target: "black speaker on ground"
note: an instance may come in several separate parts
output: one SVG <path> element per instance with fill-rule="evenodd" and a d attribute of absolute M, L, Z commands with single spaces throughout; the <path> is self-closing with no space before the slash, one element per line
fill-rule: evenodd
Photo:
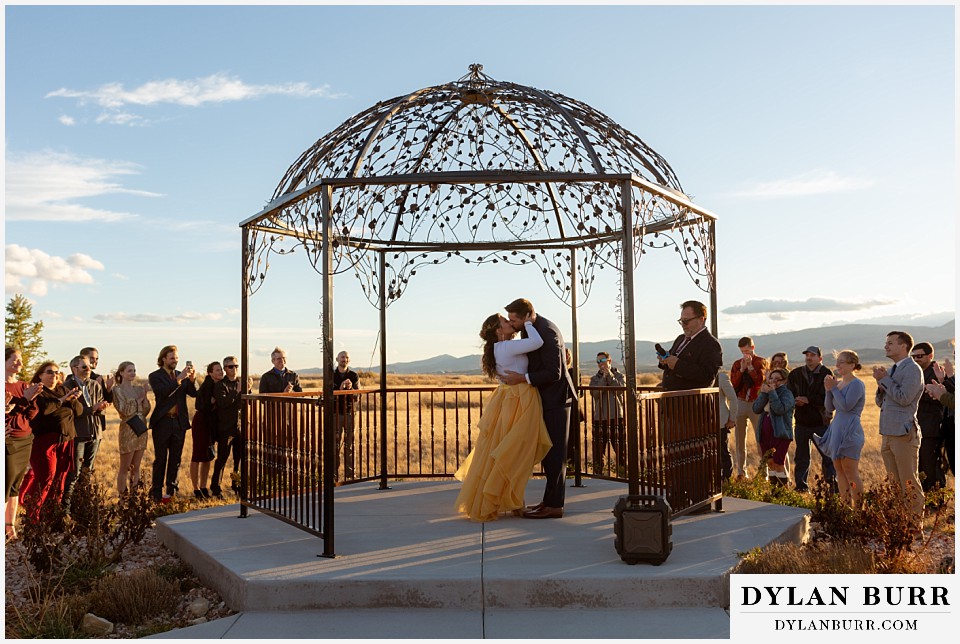
<path fill-rule="evenodd" d="M 619 498 L 614 507 L 615 547 L 622 560 L 631 565 L 641 562 L 646 562 L 659 565 L 665 561 L 672 550 L 672 538 L 671 509 L 665 498 L 655 495 L 632 495 Z"/>

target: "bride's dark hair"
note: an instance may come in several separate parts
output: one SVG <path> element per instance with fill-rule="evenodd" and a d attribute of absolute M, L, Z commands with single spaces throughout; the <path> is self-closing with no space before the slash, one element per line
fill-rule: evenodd
<path fill-rule="evenodd" d="M 482 370 L 484 374 L 491 378 L 496 378 L 497 374 L 494 352 L 494 344 L 499 340 L 497 332 L 500 325 L 500 315 L 495 313 L 484 320 L 479 335 L 484 341 L 481 363 Z"/>

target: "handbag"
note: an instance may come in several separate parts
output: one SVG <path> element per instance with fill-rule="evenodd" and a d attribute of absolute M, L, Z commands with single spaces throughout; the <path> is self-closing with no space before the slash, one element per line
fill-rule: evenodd
<path fill-rule="evenodd" d="M 141 436 L 149 430 L 144 420 L 138 415 L 134 415 L 125 422 L 138 437 Z"/>

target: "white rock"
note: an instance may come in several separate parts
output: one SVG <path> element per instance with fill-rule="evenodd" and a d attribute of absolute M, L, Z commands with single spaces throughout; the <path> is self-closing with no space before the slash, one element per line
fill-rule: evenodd
<path fill-rule="evenodd" d="M 200 617 L 195 619 L 188 622 L 191 625 L 197 625 L 205 623 L 208 621 L 206 617 Z"/>
<path fill-rule="evenodd" d="M 210 603 L 206 598 L 201 597 L 194 600 L 189 604 L 188 609 L 190 614 L 196 617 L 204 616 L 210 608 Z"/>
<path fill-rule="evenodd" d="M 106 635 L 112 633 L 114 629 L 114 625 L 109 621 L 90 613 L 85 614 L 81 623 L 81 632 L 92 635 Z"/>

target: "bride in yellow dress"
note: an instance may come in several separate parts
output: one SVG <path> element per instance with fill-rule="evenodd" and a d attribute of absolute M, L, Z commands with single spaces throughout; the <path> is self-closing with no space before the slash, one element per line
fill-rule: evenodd
<path fill-rule="evenodd" d="M 536 464 L 542 460 L 552 445 L 544 424 L 541 399 L 538 390 L 530 384 L 507 385 L 501 383 L 485 406 L 478 424 L 479 430 L 474 448 L 454 476 L 464 482 L 455 504 L 456 511 L 466 513 L 471 520 L 484 522 L 498 519 L 499 512 L 507 512 L 523 508 L 525 487 Z M 541 347 L 544 342 L 528 318 L 525 322 L 526 339 L 514 339 L 515 331 L 504 316 L 495 314 L 484 320 L 479 336 L 485 341 L 482 362 L 483 373 L 492 378 L 509 371 L 527 373 L 527 354 Z"/>

